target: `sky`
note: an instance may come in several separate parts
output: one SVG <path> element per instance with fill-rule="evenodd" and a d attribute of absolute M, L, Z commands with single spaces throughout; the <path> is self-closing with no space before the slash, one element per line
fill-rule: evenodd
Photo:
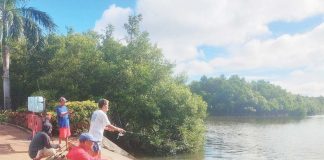
<path fill-rule="evenodd" d="M 32 6 L 49 14 L 58 26 L 58 33 L 66 34 L 66 27 L 71 27 L 78 32 L 84 32 L 92 30 L 102 34 L 109 23 L 115 27 L 114 37 L 118 40 L 122 40 L 126 34 L 123 25 L 127 20 L 129 15 L 141 14 L 143 18 L 141 25 L 142 31 L 147 31 L 150 35 L 151 42 L 161 48 L 165 58 L 177 65 L 174 69 L 175 74 L 186 72 L 190 80 L 199 80 L 202 75 L 213 77 L 237 75 L 249 81 L 256 80 L 266 80 L 273 84 L 278 85 L 292 93 L 307 96 L 324 96 L 324 0 L 230 0 L 111 0 L 30 0 L 27 6 Z"/>

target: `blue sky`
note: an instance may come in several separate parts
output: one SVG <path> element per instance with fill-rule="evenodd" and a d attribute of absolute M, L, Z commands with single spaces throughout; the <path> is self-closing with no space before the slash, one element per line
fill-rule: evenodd
<path fill-rule="evenodd" d="M 202 75 L 213 76 L 223 75 L 228 76 L 235 74 L 248 80 L 257 80 L 262 79 L 281 86 L 293 93 L 311 96 L 324 96 L 324 48 L 322 43 L 324 39 L 324 0 L 297 0 L 293 1 L 287 0 L 275 0 L 271 1 L 265 0 L 232 1 L 210 0 L 166 0 L 160 1 L 156 0 L 30 0 L 29 5 L 46 12 L 52 17 L 58 26 L 58 33 L 66 34 L 66 27 L 71 27 L 78 32 L 84 32 L 90 30 L 102 33 L 107 24 L 113 24 L 115 28 L 114 38 L 121 40 L 126 36 L 122 25 L 127 21 L 128 16 L 138 12 L 144 17 L 141 26 L 142 30 L 148 31 L 152 42 L 157 44 L 163 51 L 165 58 L 176 64 L 175 74 L 184 72 L 188 74 L 190 80 L 198 80 Z"/>
<path fill-rule="evenodd" d="M 274 36 L 280 36 L 283 34 L 294 34 L 303 33 L 311 30 L 315 27 L 323 23 L 323 15 L 314 15 L 316 16 L 311 16 L 301 20 L 297 21 L 288 22 L 286 21 L 275 21 L 270 23 L 269 26 L 270 31 L 272 32 Z"/>
<path fill-rule="evenodd" d="M 93 29 L 95 25 L 95 21 L 99 19 L 103 13 L 110 5 L 115 4 L 121 7 L 135 7 L 135 0 L 30 0 L 27 6 L 31 6 L 43 11 L 47 12 L 53 19 L 58 26 L 58 32 L 62 33 L 66 33 L 66 27 L 72 27 L 75 31 L 80 32 L 84 32 Z"/>

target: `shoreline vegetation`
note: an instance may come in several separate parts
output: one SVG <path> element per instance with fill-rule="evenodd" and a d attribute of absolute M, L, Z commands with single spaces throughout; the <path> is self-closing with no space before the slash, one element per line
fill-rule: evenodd
<path fill-rule="evenodd" d="M 296 116 L 304 116 L 324 113 L 324 97 L 306 97 L 292 94 L 279 87 L 262 80 L 249 82 L 235 75 L 228 78 L 221 76 L 216 78 L 203 76 L 199 81 L 193 81 L 189 85 L 185 74 L 173 75 L 174 65 L 165 59 L 160 48 L 150 42 L 148 33 L 140 30 L 141 15 L 129 16 L 128 22 L 124 26 L 128 34 L 124 42 L 114 39 L 112 35 L 115 27 L 108 25 L 104 35 L 99 35 L 95 32 L 75 33 L 71 27 L 66 35 L 52 33 L 44 37 L 45 43 L 32 49 L 28 48 L 28 44 L 25 39 L 7 42 L 11 50 L 11 90 L 13 110 L 18 112 L 4 111 L 0 113 L 0 121 L 14 121 L 23 126 L 26 107 L 26 101 L 28 96 L 45 96 L 48 111 L 53 111 L 57 97 L 63 96 L 72 101 L 67 105 L 73 110 L 74 114 L 71 118 L 71 124 L 75 129 L 73 133 L 77 134 L 87 129 L 90 115 L 96 108 L 95 101 L 101 98 L 108 98 L 111 102 L 110 119 L 116 125 L 136 134 L 126 134 L 118 139 L 115 134 L 105 134 L 117 144 L 126 150 L 143 155 L 163 156 L 189 152 L 197 152 L 203 148 L 205 131 L 206 127 L 204 121 L 207 115 L 258 116 L 271 116 L 275 115 Z"/>
<path fill-rule="evenodd" d="M 272 84 L 263 80 L 247 82 L 244 78 L 234 75 L 228 78 L 224 76 L 207 78 L 205 75 L 198 81 L 193 81 L 190 85 L 192 92 L 202 96 L 208 105 L 207 112 L 211 115 L 242 116 L 248 116 L 279 117 L 292 116 L 303 117 L 305 116 L 322 114 L 324 110 L 324 97 L 307 97 L 290 93 L 278 86 Z"/>

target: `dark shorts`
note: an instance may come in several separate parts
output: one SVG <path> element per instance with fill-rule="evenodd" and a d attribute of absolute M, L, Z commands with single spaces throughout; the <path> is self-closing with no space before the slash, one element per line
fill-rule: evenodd
<path fill-rule="evenodd" d="M 101 151 L 102 147 L 101 148 L 101 143 L 99 142 L 94 142 L 93 146 L 93 150 L 94 152 L 98 152 Z"/>

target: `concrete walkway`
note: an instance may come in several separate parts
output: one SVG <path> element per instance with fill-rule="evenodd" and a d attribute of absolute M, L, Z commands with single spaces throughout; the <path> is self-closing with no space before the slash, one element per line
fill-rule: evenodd
<path fill-rule="evenodd" d="M 30 143 L 29 137 L 32 135 L 25 130 L 14 126 L 0 123 L 0 160 L 26 160 L 30 159 L 28 155 L 28 147 Z M 131 160 L 131 158 L 125 156 L 120 153 L 109 151 L 111 150 L 103 149 L 102 153 L 102 157 L 103 159 L 112 160 Z M 53 143 L 57 143 L 56 139 Z"/>
<path fill-rule="evenodd" d="M 0 124 L 0 159 L 15 160 L 25 160 L 30 159 L 28 155 L 28 147 L 30 142 L 31 141 L 27 139 L 31 136 L 28 133 L 18 128 L 7 125 Z"/>

